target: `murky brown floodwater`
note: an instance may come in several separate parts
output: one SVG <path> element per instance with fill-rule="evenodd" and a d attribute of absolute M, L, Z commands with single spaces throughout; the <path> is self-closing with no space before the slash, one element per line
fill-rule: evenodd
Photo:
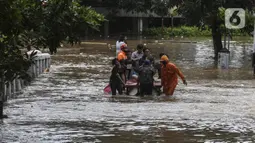
<path fill-rule="evenodd" d="M 255 81 L 252 77 L 252 73 L 250 59 L 251 47 L 236 46 L 232 47 L 231 62 L 231 69 L 227 71 L 214 70 L 213 51 L 209 41 L 195 44 L 175 44 L 167 43 L 166 45 L 154 44 L 148 44 L 148 47 L 152 49 L 156 54 L 163 51 L 169 54 L 172 61 L 176 63 L 187 77 L 188 82 L 188 86 L 186 87 L 180 83 L 177 88 L 174 97 L 168 99 L 156 97 L 150 98 L 121 97 L 111 98 L 104 96 L 102 91 L 108 80 L 110 65 L 110 60 L 114 56 L 114 52 L 101 45 L 94 46 L 88 45 L 81 49 L 67 49 L 59 51 L 57 55 L 53 56 L 53 62 L 50 73 L 45 74 L 40 77 L 24 90 L 24 92 L 18 95 L 16 99 L 9 100 L 5 107 L 5 113 L 10 117 L 0 123 L 0 141 L 8 143 L 66 142 L 102 142 L 111 143 L 124 142 L 128 143 L 133 142 L 236 142 L 253 142 L 255 138 Z M 135 45 L 138 41 L 131 41 L 128 45 Z"/>

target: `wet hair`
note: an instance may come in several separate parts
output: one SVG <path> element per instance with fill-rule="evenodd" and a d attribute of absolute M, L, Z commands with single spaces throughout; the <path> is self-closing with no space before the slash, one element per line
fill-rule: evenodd
<path fill-rule="evenodd" d="M 112 65 L 116 65 L 117 59 L 118 58 L 114 58 L 112 61 Z"/>
<path fill-rule="evenodd" d="M 144 47 L 144 45 L 142 44 L 138 44 L 137 46 L 137 50 L 142 50 Z"/>

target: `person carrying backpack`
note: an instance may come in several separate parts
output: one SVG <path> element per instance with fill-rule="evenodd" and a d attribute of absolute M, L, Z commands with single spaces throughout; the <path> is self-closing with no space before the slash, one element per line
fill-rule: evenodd
<path fill-rule="evenodd" d="M 152 67 L 149 60 L 145 60 L 143 66 L 139 68 L 138 72 L 139 76 L 140 90 L 140 95 L 143 96 L 146 94 L 147 95 L 152 95 L 153 84 L 154 82 L 153 75 L 154 77 L 155 71 L 153 67 Z"/>

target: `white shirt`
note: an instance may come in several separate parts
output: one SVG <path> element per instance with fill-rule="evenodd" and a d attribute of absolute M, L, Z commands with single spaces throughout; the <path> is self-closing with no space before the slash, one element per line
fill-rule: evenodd
<path fill-rule="evenodd" d="M 121 45 L 125 44 L 123 41 L 119 42 L 118 40 L 116 43 L 116 57 L 120 51 L 120 49 Z"/>
<path fill-rule="evenodd" d="M 30 58 L 31 54 L 36 52 L 36 56 L 38 54 L 42 54 L 42 52 L 38 50 L 31 50 L 27 52 L 28 57 Z"/>

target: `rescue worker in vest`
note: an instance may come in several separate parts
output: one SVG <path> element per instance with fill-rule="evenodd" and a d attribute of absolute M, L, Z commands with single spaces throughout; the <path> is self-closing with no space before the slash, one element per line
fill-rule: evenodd
<path fill-rule="evenodd" d="M 121 46 L 125 44 L 125 39 L 123 35 L 120 35 L 119 39 L 116 43 L 116 55 L 118 55 L 118 54 L 121 50 Z"/>
<path fill-rule="evenodd" d="M 175 64 L 171 63 L 166 55 L 163 55 L 161 58 L 160 62 L 162 63 L 161 70 L 161 83 L 163 87 L 163 92 L 166 96 L 173 95 L 173 94 L 178 83 L 178 76 L 182 79 L 183 83 L 183 84 L 187 85 L 187 83 L 184 76 L 180 70 L 179 70 Z"/>
<path fill-rule="evenodd" d="M 140 95 L 143 96 L 146 94 L 147 95 L 152 95 L 153 84 L 154 82 L 153 75 L 154 77 L 155 71 L 153 67 L 152 67 L 150 62 L 149 60 L 145 60 L 143 66 L 139 68 L 137 72 L 139 73 L 139 77 L 140 89 Z"/>
<path fill-rule="evenodd" d="M 162 63 L 158 62 L 156 64 L 155 62 L 155 67 L 158 71 L 158 79 L 162 78 L 161 77 L 161 64 Z M 170 57 L 168 55 L 164 53 L 161 53 L 159 54 L 159 58 L 160 60 L 162 56 L 166 55 L 168 59 Z"/>
<path fill-rule="evenodd" d="M 125 84 L 126 82 L 126 78 L 125 73 L 126 67 L 125 62 L 127 58 L 126 52 L 127 54 L 128 50 L 128 49 L 126 44 L 124 44 L 120 47 L 121 49 L 121 50 L 118 54 L 117 59 L 121 66 L 121 70 L 119 70 L 119 73 L 121 77 L 124 82 Z"/>

